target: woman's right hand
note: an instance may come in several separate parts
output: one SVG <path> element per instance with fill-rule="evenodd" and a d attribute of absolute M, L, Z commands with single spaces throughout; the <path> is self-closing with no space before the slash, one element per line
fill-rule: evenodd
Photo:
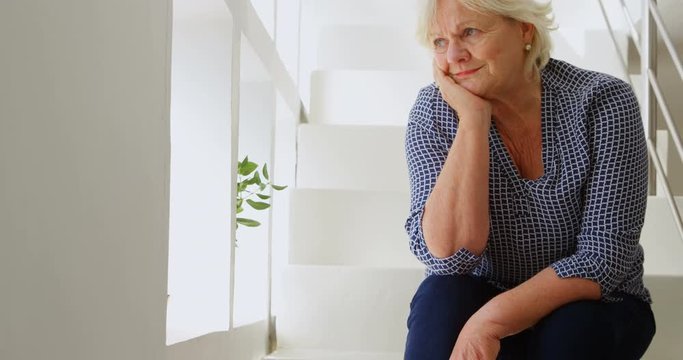
<path fill-rule="evenodd" d="M 488 129 L 491 124 L 491 120 L 492 106 L 490 102 L 472 93 L 458 84 L 438 66 L 435 60 L 433 63 L 433 72 L 434 78 L 444 100 L 456 111 L 460 122 L 475 122 L 470 125 L 485 125 Z"/>

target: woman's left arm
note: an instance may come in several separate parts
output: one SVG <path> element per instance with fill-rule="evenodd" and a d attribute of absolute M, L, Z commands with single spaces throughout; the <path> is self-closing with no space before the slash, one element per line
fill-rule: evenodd
<path fill-rule="evenodd" d="M 451 359 L 494 359 L 499 347 L 499 340 L 527 329 L 556 309 L 573 301 L 604 298 L 612 293 L 637 263 L 638 244 L 647 202 L 647 147 L 637 101 L 630 86 L 620 80 L 609 78 L 597 86 L 588 114 L 593 134 L 591 145 L 591 171 L 585 187 L 585 202 L 581 230 L 577 237 L 576 253 L 557 261 L 530 279 L 516 287 L 495 297 L 474 314 L 464 327 L 457 341 Z"/>
<path fill-rule="evenodd" d="M 452 354 L 451 359 L 479 359 L 484 360 L 495 359 L 500 346 L 500 339 L 520 332 L 532 326 L 544 317 L 559 307 L 574 301 L 590 299 L 595 300 L 600 299 L 600 286 L 595 282 L 587 279 L 575 278 L 561 279 L 550 266 L 518 286 L 495 297 L 476 312 L 465 325 L 458 338 Z"/>

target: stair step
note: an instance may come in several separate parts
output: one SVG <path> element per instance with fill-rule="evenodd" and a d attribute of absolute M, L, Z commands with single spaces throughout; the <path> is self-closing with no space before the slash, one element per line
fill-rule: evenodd
<path fill-rule="evenodd" d="M 650 290 L 653 300 L 652 308 L 655 315 L 657 330 L 651 345 L 643 359 L 678 359 L 683 351 L 680 331 L 683 327 L 683 311 L 679 308 L 683 302 L 683 262 L 681 258 L 683 251 L 683 242 L 677 229 L 667 200 L 662 197 L 650 196 L 648 200 L 645 222 L 640 241 L 645 253 L 644 269 L 645 273 L 645 285 Z M 683 208 L 683 197 L 677 197 L 678 208 Z"/>
<path fill-rule="evenodd" d="M 650 359 L 654 360 L 663 359 L 680 359 L 681 353 L 683 353 L 683 345 L 681 342 L 681 329 L 683 329 L 683 311 L 681 311 L 681 304 L 683 304 L 683 276 L 645 276 L 645 285 L 650 290 L 653 300 L 652 308 L 655 316 L 656 326 L 656 333 L 650 346 L 643 359 Z"/>
<path fill-rule="evenodd" d="M 683 276 L 683 261 L 680 260 L 683 255 L 683 242 L 675 224 L 674 218 L 666 198 L 661 197 L 649 196 L 644 225 L 641 235 L 640 243 L 643 247 L 645 256 L 644 269 L 646 275 L 659 276 Z M 677 197 L 677 201 L 679 209 L 683 209 L 683 197 Z"/>
<path fill-rule="evenodd" d="M 424 71 L 428 77 L 432 59 L 431 51 L 423 47 L 417 42 L 414 29 L 405 27 L 373 25 L 334 25 L 325 27 L 320 31 L 317 49 L 318 53 L 317 70 L 413 70 Z"/>
<path fill-rule="evenodd" d="M 410 111 L 417 97 L 419 90 L 433 82 L 428 67 L 423 71 L 378 71 L 352 70 L 314 71 L 311 78 L 311 100 L 309 120 L 311 124 L 387 125 L 406 126 Z"/>
<path fill-rule="evenodd" d="M 386 267 L 423 267 L 408 250 L 408 239 L 403 227 L 408 212 L 409 198 L 407 192 L 393 191 L 371 191 L 320 189 L 299 189 L 292 191 L 292 236 L 290 246 L 290 263 L 302 265 L 348 265 Z M 678 233 L 666 198 L 650 196 L 648 200 L 645 222 L 640 241 L 645 251 L 645 275 L 683 276 L 683 262 L 679 260 L 683 251 L 683 244 Z M 683 209 L 683 198 L 678 197 L 679 206 Z"/>
<path fill-rule="evenodd" d="M 310 350 L 309 349 L 278 349 L 277 351 L 265 357 L 264 360 L 398 360 L 403 359 L 403 352 L 389 353 L 355 352 L 351 351 Z"/>
<path fill-rule="evenodd" d="M 284 349 L 320 349 L 310 353 L 293 351 L 291 357 L 284 357 L 289 352 L 283 352 L 272 359 L 328 359 L 328 354 L 330 359 L 353 359 L 354 355 L 365 354 L 368 359 L 394 359 L 393 355 L 403 350 L 407 330 L 405 323 L 408 313 L 410 300 L 423 277 L 421 271 L 406 269 L 376 269 L 352 267 L 318 266 L 290 266 L 285 275 L 286 309 L 278 320 L 278 337 L 280 346 Z M 673 359 L 683 351 L 680 341 L 680 330 L 683 326 L 683 312 L 679 310 L 683 300 L 683 277 L 645 276 L 645 282 L 653 297 L 653 308 L 657 324 L 657 333 L 644 359 Z"/>
<path fill-rule="evenodd" d="M 327 190 L 303 189 L 292 190 L 291 224 L 292 230 L 289 253 L 289 263 L 300 265 L 349 265 L 373 267 L 404 267 L 423 268 L 422 264 L 413 256 L 409 249 L 409 240 L 403 226 L 409 211 L 409 195 L 404 192 L 381 191 Z"/>
<path fill-rule="evenodd" d="M 423 271 L 419 269 L 399 269 L 334 266 L 300 266 L 290 265 L 285 270 L 283 283 L 284 299 L 284 309 L 278 320 L 278 343 L 280 347 L 287 349 L 301 348 L 367 352 L 402 352 L 407 332 L 406 321 L 412 296 L 423 278 Z"/>
<path fill-rule="evenodd" d="M 303 124 L 299 126 L 297 165 L 297 188 L 328 189 L 383 190 L 405 192 L 409 192 L 407 163 L 404 155 L 405 127 L 393 126 L 342 126 Z"/>
<path fill-rule="evenodd" d="M 423 277 L 421 269 L 374 268 L 351 266 L 290 266 L 285 274 L 285 308 L 278 322 L 278 333 L 281 345 L 285 348 L 308 348 L 344 351 L 360 351 L 397 353 L 402 351 L 406 332 L 405 324 L 410 299 Z M 673 222 L 666 198 L 650 197 L 641 242 L 646 250 L 645 283 L 650 290 L 653 298 L 653 309 L 657 323 L 657 333 L 644 359 L 662 359 L 675 358 L 682 350 L 679 329 L 683 327 L 683 313 L 679 308 L 683 301 L 683 266 L 680 261 L 683 246 Z M 391 202 L 381 199 L 391 193 L 372 192 L 355 194 L 343 191 L 318 194 L 304 190 L 299 194 L 298 189 L 293 201 L 304 203 L 317 197 L 322 198 L 321 202 L 339 203 L 340 199 L 346 197 L 352 202 L 362 202 L 359 197 L 367 196 L 367 201 L 386 204 L 371 210 L 379 213 L 391 211 Z M 343 208 L 349 205 L 335 205 Z"/>

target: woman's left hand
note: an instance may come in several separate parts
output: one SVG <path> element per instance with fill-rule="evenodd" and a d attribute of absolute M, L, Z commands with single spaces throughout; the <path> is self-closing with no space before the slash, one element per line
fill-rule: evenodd
<path fill-rule="evenodd" d="M 500 350 L 500 338 L 487 329 L 488 327 L 483 324 L 478 322 L 473 318 L 470 319 L 475 321 L 468 321 L 461 331 L 449 360 L 495 360 Z"/>

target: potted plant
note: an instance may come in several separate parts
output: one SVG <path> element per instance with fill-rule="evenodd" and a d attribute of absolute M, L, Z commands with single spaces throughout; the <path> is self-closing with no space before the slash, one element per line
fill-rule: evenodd
<path fill-rule="evenodd" d="M 277 191 L 281 191 L 287 188 L 287 186 L 281 186 L 273 184 L 270 182 L 267 164 L 262 165 L 261 172 L 258 171 L 259 165 L 249 160 L 247 155 L 238 165 L 237 174 L 238 172 L 236 207 L 236 214 L 243 213 L 245 204 L 256 210 L 263 210 L 267 209 L 271 206 L 270 201 L 271 197 L 268 190 L 269 187 Z M 257 227 L 261 225 L 258 221 L 251 219 L 241 217 L 237 217 L 236 222 L 236 229 L 241 225 L 251 227 Z"/>

